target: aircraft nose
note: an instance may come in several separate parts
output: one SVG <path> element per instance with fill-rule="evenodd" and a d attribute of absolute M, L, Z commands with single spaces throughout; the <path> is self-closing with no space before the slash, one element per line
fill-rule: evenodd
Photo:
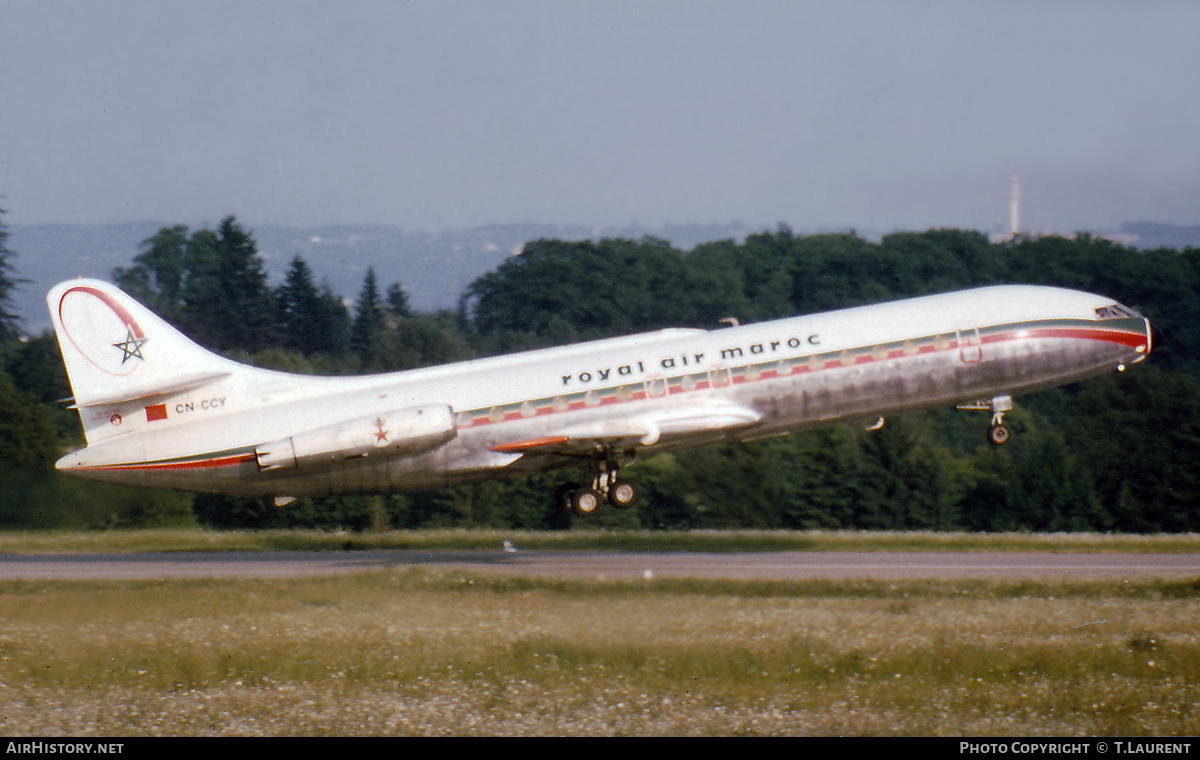
<path fill-rule="evenodd" d="M 1150 341 L 1147 347 L 1147 352 L 1157 349 L 1164 345 L 1164 333 L 1156 324 L 1152 323 L 1147 320 L 1147 324 L 1149 328 L 1149 333 Z"/>

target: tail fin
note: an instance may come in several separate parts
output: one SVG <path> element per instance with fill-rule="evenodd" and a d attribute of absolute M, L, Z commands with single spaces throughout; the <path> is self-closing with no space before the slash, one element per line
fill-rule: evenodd
<path fill-rule="evenodd" d="M 47 301 L 77 407 L 115 405 L 195 388 L 232 374 L 240 365 L 203 349 L 115 286 L 98 280 L 80 279 L 61 283 L 50 290 Z"/>

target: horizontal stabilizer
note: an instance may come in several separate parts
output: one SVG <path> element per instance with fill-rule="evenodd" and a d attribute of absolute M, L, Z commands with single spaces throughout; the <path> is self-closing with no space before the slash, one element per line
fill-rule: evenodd
<path fill-rule="evenodd" d="M 163 396 L 195 389 L 229 376 L 230 372 L 214 372 L 179 378 L 159 385 L 137 386 L 132 386 L 124 388 L 110 396 L 104 397 L 89 397 L 86 404 L 82 404 L 77 401 L 71 407 L 120 404 L 124 402 L 145 400 L 158 396 Z"/>

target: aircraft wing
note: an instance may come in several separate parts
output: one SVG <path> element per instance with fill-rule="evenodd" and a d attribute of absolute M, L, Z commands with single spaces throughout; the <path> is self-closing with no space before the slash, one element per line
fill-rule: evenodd
<path fill-rule="evenodd" d="M 570 427 L 546 436 L 509 442 L 492 447 L 493 451 L 506 453 L 577 455 L 593 453 L 597 447 L 618 448 L 633 446 L 652 446 L 660 442 L 672 442 L 676 439 L 707 435 L 712 433 L 751 426 L 760 421 L 763 415 L 753 408 L 737 405 L 722 405 L 665 410 L 630 418 L 603 420 Z"/>

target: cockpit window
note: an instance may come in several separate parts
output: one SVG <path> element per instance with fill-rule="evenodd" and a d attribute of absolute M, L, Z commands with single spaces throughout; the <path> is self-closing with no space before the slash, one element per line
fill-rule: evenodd
<path fill-rule="evenodd" d="M 1095 312 L 1097 319 L 1114 319 L 1136 317 L 1140 316 L 1136 312 L 1118 303 L 1115 303 L 1107 306 L 1096 308 Z"/>

